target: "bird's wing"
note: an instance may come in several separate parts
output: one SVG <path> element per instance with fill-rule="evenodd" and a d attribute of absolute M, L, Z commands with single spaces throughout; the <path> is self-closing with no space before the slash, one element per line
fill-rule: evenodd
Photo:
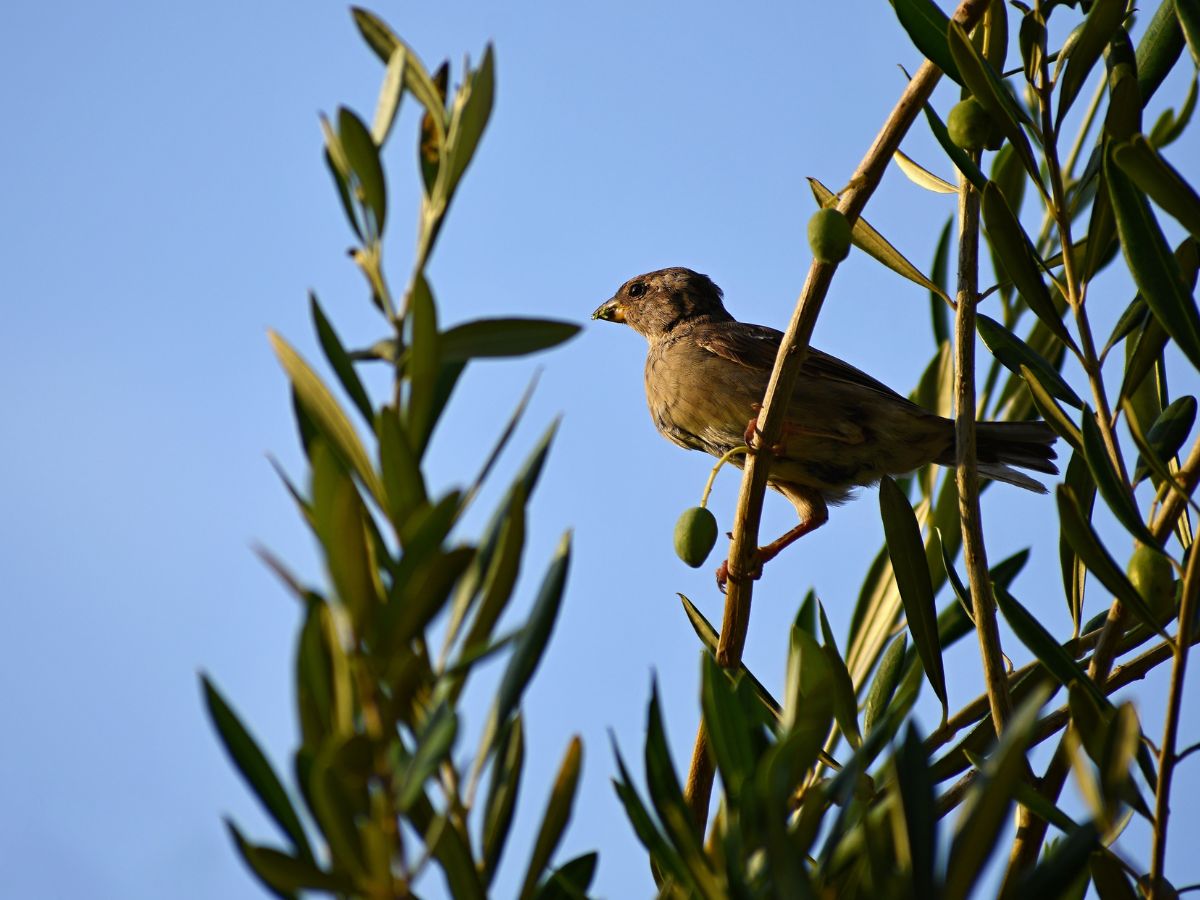
<path fill-rule="evenodd" d="M 713 326 L 697 331 L 696 343 L 705 350 L 744 366 L 769 373 L 773 367 L 783 336 L 781 332 L 769 327 L 733 322 Z M 815 348 L 810 347 L 801 371 L 804 377 L 838 381 L 876 392 L 894 400 L 909 401 L 892 389 L 853 366 Z"/>

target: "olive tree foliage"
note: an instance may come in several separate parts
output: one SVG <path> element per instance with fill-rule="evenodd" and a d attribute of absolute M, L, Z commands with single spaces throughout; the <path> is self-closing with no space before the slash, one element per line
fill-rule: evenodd
<path fill-rule="evenodd" d="M 524 397 L 474 477 L 441 496 L 430 494 L 423 469 L 431 435 L 448 407 L 455 383 L 473 358 L 518 356 L 557 345 L 578 332 L 575 324 L 539 319 L 484 319 L 442 328 L 426 268 L 443 222 L 485 129 L 493 105 L 494 61 L 490 46 L 451 93 L 448 65 L 431 74 L 413 51 L 374 14 L 355 8 L 352 16 L 364 40 L 385 65 L 377 105 L 370 123 L 346 106 L 322 122 L 325 158 L 356 243 L 351 253 L 386 328 L 380 340 L 367 350 L 347 350 L 315 295 L 309 299 L 328 379 L 277 333 L 270 340 L 290 383 L 295 417 L 308 468 L 304 483 L 283 482 L 317 541 L 328 579 L 321 588 L 304 584 L 266 551 L 263 558 L 299 602 L 303 617 L 295 648 L 295 701 L 300 734 L 289 789 L 211 678 L 203 677 L 204 696 L 215 728 L 233 762 L 279 831 L 276 842 L 263 845 L 227 821 L 236 850 L 262 885 L 281 898 L 314 891 L 349 897 L 410 897 L 434 867 L 454 897 L 488 897 L 510 833 L 524 765 L 522 697 L 546 647 L 563 596 L 570 555 L 569 532 L 549 562 L 526 621 L 514 631 L 496 632 L 512 597 L 524 551 L 526 513 L 556 429 L 553 424 L 535 445 L 478 540 L 449 539 L 512 436 L 529 396 Z M 417 151 L 421 191 L 415 260 L 403 290 L 396 294 L 384 273 L 384 233 L 392 214 L 383 154 L 404 99 L 423 108 Z M 581 768 L 582 742 L 574 736 L 565 751 L 529 857 L 521 863 L 520 897 L 583 896 L 595 872 L 596 853 L 584 854 L 552 870 L 550 863 L 570 816 Z M 506 658 L 474 756 L 462 767 L 459 700 L 479 664 L 494 657 Z M 381 401 L 371 395 L 359 374 L 362 365 L 386 365 L 393 375 L 390 395 Z"/>
<path fill-rule="evenodd" d="M 1061 583 L 1017 583 L 1030 549 L 989 564 L 981 537 L 977 480 L 933 467 L 881 485 L 879 499 L 886 541 L 864 579 L 847 636 L 839 643 L 816 596 L 806 597 L 791 628 L 783 694 L 774 697 L 739 660 L 750 602 L 728 602 L 721 632 L 685 597 L 684 609 L 703 647 L 701 732 L 686 776 L 672 765 L 656 689 L 649 705 L 642 778 L 618 749 L 616 791 L 643 846 L 662 897 L 783 897 L 960 898 L 997 892 L 979 879 L 989 859 L 1007 859 L 998 891 L 1004 897 L 1174 897 L 1178 891 L 1165 868 L 1174 772 L 1197 747 L 1178 746 L 1184 679 L 1200 606 L 1200 576 L 1193 547 L 1193 492 L 1200 477 L 1195 397 L 1170 388 L 1198 384 L 1200 317 L 1195 296 L 1200 234 L 1197 160 L 1175 157 L 1171 146 L 1193 118 L 1200 61 L 1200 2 L 1169 0 L 1136 10 L 1127 0 L 965 0 L 950 17 L 930 0 L 891 0 L 906 33 L 925 59 L 861 166 L 841 192 L 810 179 L 818 205 L 846 212 L 857 248 L 930 291 L 935 352 L 912 397 L 928 408 L 959 417 L 959 437 L 974 419 L 1044 419 L 1056 431 L 1063 474 L 1052 488 L 1060 520 L 1057 539 L 1042 551 L 1060 559 Z M 920 163 L 897 151 L 894 161 L 920 187 L 958 195 L 958 211 L 927 251 L 935 260 L 926 275 L 859 214 L 883 172 L 872 156 L 911 126 L 929 128 L 945 156 Z M 950 709 L 942 653 L 974 635 L 985 671 L 975 701 Z M 816 256 L 775 370 L 778 377 L 810 328 L 837 261 Z M 1143 721 L 1134 703 L 1109 697 L 1157 666 L 1168 667 L 1170 688 L 1163 722 Z M 1188 88 L 1152 122 L 1144 110 L 1176 66 Z M 943 712 L 938 727 L 923 735 L 911 715 L 922 690 L 932 690 Z M 1113 843 L 1134 816 L 1150 823 L 1151 842 L 1118 852 Z M 1052 634 L 1031 611 L 1065 602 L 1071 633 Z M 961 102 L 939 110 L 929 98 L 939 76 L 958 83 Z M 733 534 L 736 553 L 753 499 L 748 465 Z M 1072 776 L 1086 801 L 1083 814 L 1064 812 L 1059 795 Z M 1053 740 L 1049 764 L 1035 772 L 1032 749 Z M 707 817 L 714 768 L 721 788 L 712 822 Z M 986 347 L 976 382 L 973 350 L 976 334 Z M 1135 14 L 1146 25 L 1136 46 L 1129 36 Z M 1093 321 L 1116 321 L 1110 334 L 1096 333 Z M 957 185 L 932 174 L 954 168 Z M 957 280 L 948 283 L 955 245 Z"/>

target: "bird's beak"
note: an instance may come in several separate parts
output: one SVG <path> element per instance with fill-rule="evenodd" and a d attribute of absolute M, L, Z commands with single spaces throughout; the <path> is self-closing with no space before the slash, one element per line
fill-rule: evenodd
<path fill-rule="evenodd" d="M 624 307 L 617 298 L 613 298 L 600 306 L 592 315 L 592 319 L 610 321 L 620 323 L 624 323 L 626 320 Z"/>

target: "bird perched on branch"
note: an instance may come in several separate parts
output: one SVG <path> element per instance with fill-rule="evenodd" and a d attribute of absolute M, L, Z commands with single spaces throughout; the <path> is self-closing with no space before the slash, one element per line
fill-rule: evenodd
<path fill-rule="evenodd" d="M 722 291 L 706 276 L 679 266 L 636 276 L 594 312 L 593 318 L 627 324 L 647 339 L 649 346 L 645 369 L 646 397 L 657 431 L 680 446 L 720 456 L 743 444 L 751 446 L 758 413 L 783 335 L 775 329 L 738 322 L 724 308 Z M 874 484 L 884 475 L 907 473 L 931 462 L 952 467 L 956 462 L 954 422 L 924 409 L 849 364 L 810 347 L 789 400 L 781 438 L 772 448 L 768 484 L 787 498 L 796 510 L 800 524 L 757 551 L 758 568 L 803 535 L 827 522 L 829 506 L 847 501 L 855 487 Z M 1055 475 L 1054 433 L 1044 422 L 978 422 L 976 453 L 980 475 L 1045 494 L 1045 487 L 1014 466 Z M 729 572 L 725 563 L 717 572 L 722 588 Z"/>

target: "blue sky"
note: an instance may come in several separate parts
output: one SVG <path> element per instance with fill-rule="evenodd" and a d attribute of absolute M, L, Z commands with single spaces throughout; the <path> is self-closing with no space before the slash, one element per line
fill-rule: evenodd
<path fill-rule="evenodd" d="M 14 896 L 121 898 L 260 896 L 228 844 L 219 817 L 228 813 L 259 838 L 273 834 L 219 748 L 202 710 L 196 672 L 209 671 L 282 768 L 293 745 L 291 651 L 298 609 L 250 551 L 262 542 L 311 579 L 321 578 L 312 543 L 266 459 L 302 473 L 285 384 L 264 337 L 271 327 L 315 358 L 305 292 L 314 289 L 349 344 L 371 343 L 383 330 L 344 251 L 351 241 L 322 161 L 317 115 L 345 102 L 369 116 L 382 70 L 340 3 L 66 4 L 9 4 L 0 16 L 0 98 L 8 120 L 0 190 L 0 383 L 5 385 L 0 496 L 6 650 L 0 657 L 8 736 L 0 746 L 0 880 Z M 837 188 L 848 179 L 918 58 L 885 2 L 838 4 L 393 4 L 374 7 L 431 65 L 496 45 L 498 101 L 483 146 L 460 191 L 429 272 L 444 323 L 508 313 L 583 320 L 628 276 L 682 264 L 712 275 L 738 318 L 783 327 L 809 264 L 803 229 L 813 207 L 805 175 Z M 699 648 L 674 595 L 682 591 L 719 619 L 710 568 L 688 570 L 669 550 L 676 515 L 697 502 L 711 463 L 656 436 L 642 400 L 643 342 L 629 330 L 591 323 L 571 345 L 534 360 L 472 365 L 435 440 L 431 480 L 442 488 L 470 478 L 535 370 L 541 382 L 515 443 L 476 514 L 482 520 L 517 462 L 555 414 L 564 421 L 534 503 L 520 604 L 527 604 L 563 528 L 575 529 L 575 554 L 564 612 L 526 706 L 529 771 L 503 886 L 518 879 L 551 778 L 571 733 L 585 738 L 584 781 L 560 860 L 595 847 L 602 852 L 595 890 L 611 898 L 650 894 L 648 868 L 613 794 L 609 728 L 629 756 L 639 756 L 651 673 L 657 672 L 676 758 L 685 766 L 698 714 Z M 830 524 L 772 563 L 757 592 L 746 661 L 769 687 L 782 682 L 787 626 L 807 588 L 814 585 L 843 636 L 864 567 L 883 542 L 874 490 L 833 514 Z M 926 293 L 855 252 L 840 270 L 814 341 L 905 392 L 933 354 Z M 1069 630 L 1058 575 L 1054 499 L 1002 488 L 987 492 L 985 522 L 992 559 L 1038 544 L 1015 592 L 1057 634 Z M 954 201 L 917 189 L 893 167 L 866 216 L 923 268 Z M 389 147 L 392 277 L 409 266 L 417 193 L 411 102 Z M 1200 882 L 1200 866 L 1187 849 L 1200 821 L 1178 801 L 1167 872 L 1179 883 Z M 1097 331 L 1105 334 L 1133 291 L 1114 275 L 1088 295 Z M 950 653 L 952 706 L 973 698 L 979 680 L 973 645 Z M 1166 681 L 1160 674 L 1137 687 L 1146 728 L 1157 741 Z M 711 505 L 727 530 L 738 485 L 733 472 L 720 477 Z M 950 177 L 920 122 L 904 150 Z M 1200 150 L 1195 127 L 1167 155 L 1193 177 Z M 770 496 L 762 530 L 771 537 L 793 524 L 791 507 Z M 1177 776 L 1177 798 L 1200 789 L 1194 758 Z M 1150 109 L 1179 102 L 1185 84 L 1172 78 Z M 1199 389 L 1194 372 L 1172 384 L 1175 394 Z M 1106 600 L 1093 588 L 1086 615 L 1101 611 Z M 957 97 L 945 88 L 935 98 L 944 114 Z M 1028 657 L 1010 636 L 1005 646 L 1018 662 Z M 1194 717 L 1179 740 L 1200 738 Z"/>

